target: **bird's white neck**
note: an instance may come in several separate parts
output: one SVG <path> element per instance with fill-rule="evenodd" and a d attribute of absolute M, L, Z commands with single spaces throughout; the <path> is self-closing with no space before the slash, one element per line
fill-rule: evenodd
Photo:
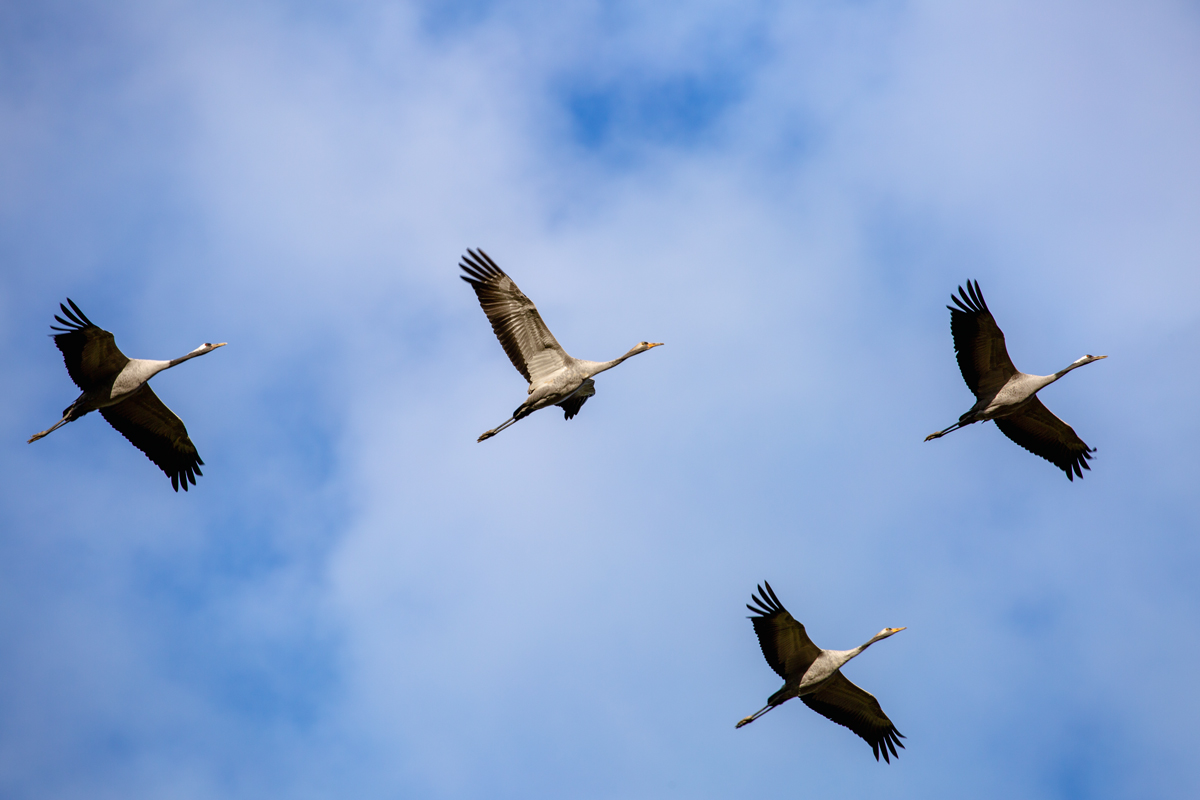
<path fill-rule="evenodd" d="M 151 378 L 158 373 L 192 358 L 210 352 L 220 345 L 205 344 L 183 356 L 169 361 L 141 359 L 129 359 L 115 380 L 110 392 L 113 398 L 129 394 L 137 390 Z"/>
<path fill-rule="evenodd" d="M 1057 380 L 1072 370 L 1092 362 L 1094 360 L 1089 357 L 1085 357 L 1077 360 L 1063 369 L 1057 372 L 1052 376 L 1052 380 Z"/>
<path fill-rule="evenodd" d="M 865 643 L 853 649 L 844 651 L 825 651 L 840 659 L 838 666 L 843 665 L 850 660 L 860 654 L 877 641 L 886 638 L 889 634 L 882 632 L 873 637 Z"/>
<path fill-rule="evenodd" d="M 1071 371 L 1077 368 L 1093 362 L 1096 359 L 1086 356 L 1073 362 L 1065 368 L 1050 375 L 1040 376 L 1033 375 L 1029 376 L 1032 380 L 1031 382 L 1036 388 L 1033 390 L 1036 392 L 1061 378 Z"/>
<path fill-rule="evenodd" d="M 152 362 L 166 364 L 160 370 L 175 366 L 197 356 L 205 354 L 215 349 L 209 345 L 202 345 L 202 346 L 178 358 L 165 362 Z"/>
<path fill-rule="evenodd" d="M 140 378 L 144 381 L 164 370 L 178 365 L 190 359 L 211 352 L 211 348 L 203 346 L 178 358 L 167 361 L 140 359 L 131 359 L 130 364 L 126 369 L 132 368 Z"/>
<path fill-rule="evenodd" d="M 578 364 L 587 377 L 592 377 L 602 372 L 612 368 L 618 365 L 632 356 L 650 349 L 639 345 L 631 349 L 627 353 L 612 361 L 598 362 L 583 360 L 577 360 Z"/>

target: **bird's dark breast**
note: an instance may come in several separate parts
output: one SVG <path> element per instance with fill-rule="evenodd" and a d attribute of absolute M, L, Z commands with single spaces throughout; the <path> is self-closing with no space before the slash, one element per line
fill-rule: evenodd
<path fill-rule="evenodd" d="M 81 403 L 82 397 L 62 411 L 62 415 L 70 421 L 74 421 L 82 417 L 91 412 L 94 408 Z"/>
<path fill-rule="evenodd" d="M 768 705 L 775 706 L 800 695 L 799 685 L 787 683 L 768 698 Z"/>

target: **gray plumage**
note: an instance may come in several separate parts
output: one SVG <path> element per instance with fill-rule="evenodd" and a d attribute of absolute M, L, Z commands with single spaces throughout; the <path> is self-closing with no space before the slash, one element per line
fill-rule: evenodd
<path fill-rule="evenodd" d="M 116 347 L 113 334 L 94 325 L 68 297 L 69 307 L 59 304 L 66 317 L 54 316 L 65 327 L 51 326 L 53 330 L 62 332 L 53 336 L 72 380 L 83 392 L 64 412 L 62 419 L 50 428 L 32 436 L 28 441 L 32 443 L 62 426 L 96 410 L 118 431 L 170 477 L 173 488 L 187 491 L 189 482 L 193 485 L 203 463 L 182 422 L 157 396 L 148 385 L 149 379 L 159 372 L 225 345 L 207 343 L 179 358 L 169 361 L 129 359 Z"/>
<path fill-rule="evenodd" d="M 929 435 L 924 441 L 935 439 L 974 422 L 995 420 L 997 427 L 1010 439 L 1028 451 L 1049 461 L 1062 470 L 1070 480 L 1083 475 L 1081 469 L 1091 469 L 1087 462 L 1095 450 L 1084 443 L 1071 427 L 1051 413 L 1036 396 L 1037 392 L 1078 367 L 1107 357 L 1086 355 L 1054 374 L 1045 376 L 1026 374 L 1018 371 L 1007 353 L 1004 336 L 987 306 L 977 282 L 968 281 L 966 292 L 960 285 L 959 296 L 951 296 L 957 308 L 950 306 L 952 334 L 960 371 L 978 401 L 950 427 Z"/>
<path fill-rule="evenodd" d="M 468 250 L 460 266 L 465 274 L 460 277 L 473 288 L 494 332 L 514 366 L 529 383 L 528 397 L 514 412 L 510 419 L 481 435 L 478 440 L 482 442 L 535 411 L 555 404 L 564 409 L 564 418 L 569 420 L 577 414 L 587 399 L 595 394 L 594 376 L 619 364 L 628 358 L 662 344 L 642 342 L 614 361 L 598 362 L 575 359 L 567 354 L 549 330 L 534 304 L 483 250 Z"/>
<path fill-rule="evenodd" d="M 885 762 L 890 763 L 889 756 L 898 756 L 896 746 L 903 748 L 902 736 L 884 712 L 874 696 L 849 681 L 840 671 L 845 664 L 875 642 L 890 636 L 906 628 L 885 628 L 860 647 L 845 651 L 825 650 L 815 645 L 808 636 L 804 627 L 782 605 L 766 581 L 751 598 L 757 606 L 746 605 L 757 616 L 751 617 L 763 654 L 769 665 L 786 683 L 769 698 L 767 706 L 738 722 L 736 727 L 740 728 L 790 699 L 798 697 L 811 709 L 857 734 L 871 746 L 877 761 L 882 753 Z"/>

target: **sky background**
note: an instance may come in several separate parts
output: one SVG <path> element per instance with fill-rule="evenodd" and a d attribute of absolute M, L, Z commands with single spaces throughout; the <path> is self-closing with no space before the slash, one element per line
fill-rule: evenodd
<path fill-rule="evenodd" d="M 944 798 L 1171 798 L 1199 796 L 1200 549 L 1196 470 L 1200 267 L 1200 10 L 1189 2 L 467 2 L 13 2 L 0 2 L 0 356 L 7 377 L 0 419 L 0 790 L 4 798 L 612 798 L 849 797 Z M 206 473 L 186 495 L 94 413 L 29 446 L 76 396 L 47 327 L 68 295 L 132 357 L 171 359 L 211 340 L 230 346 L 154 378 L 155 392 L 185 420 Z M 1043 401 L 1099 452 L 1076 482 L 983 424 L 923 444 L 973 404 L 955 364 L 945 303 L 967 278 L 978 279 L 1021 370 L 1049 374 L 1088 352 L 1110 356 L 1042 392 Z M 852 648 L 885 626 L 909 626 L 846 667 L 846 676 L 877 696 L 909 747 L 888 767 L 856 736 L 794 702 L 735 732 L 781 683 L 762 658 L 743 604 L 764 578 L 821 647 Z M 667 344 L 606 374 L 576 420 L 543 410 L 482 445 L 475 437 L 507 418 L 526 393 L 455 265 L 467 247 L 482 247 L 517 281 L 573 356 L 609 360 L 643 339 Z"/>

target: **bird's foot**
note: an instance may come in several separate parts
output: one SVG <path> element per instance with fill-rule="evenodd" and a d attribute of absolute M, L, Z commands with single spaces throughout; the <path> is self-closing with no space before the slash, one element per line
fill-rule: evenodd
<path fill-rule="evenodd" d="M 748 724 L 754 720 L 754 716 L 750 716 L 743 719 L 736 724 L 735 728 L 740 728 L 747 724 Z"/>
<path fill-rule="evenodd" d="M 44 437 L 48 434 L 48 431 L 45 431 L 35 434 L 29 439 L 28 439 L 27 443 L 31 443 L 40 439 Z"/>
<path fill-rule="evenodd" d="M 477 440 L 477 442 L 481 442 L 492 437 L 492 436 L 496 435 L 496 430 L 494 429 L 486 432 L 480 436 Z"/>
<path fill-rule="evenodd" d="M 939 438 L 943 435 L 943 432 L 936 432 L 927 436 L 923 441 L 928 441 Z"/>

